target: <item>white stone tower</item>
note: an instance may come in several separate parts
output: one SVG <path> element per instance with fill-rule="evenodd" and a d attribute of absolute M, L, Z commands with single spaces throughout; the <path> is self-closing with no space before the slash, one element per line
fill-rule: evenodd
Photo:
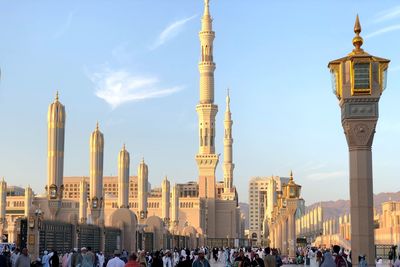
<path fill-rule="evenodd" d="M 33 194 L 32 190 L 30 186 L 29 186 L 25 188 L 25 193 L 24 202 L 25 200 L 24 207 L 24 215 L 27 219 L 29 217 L 29 213 L 32 205 L 33 195 Z"/>
<path fill-rule="evenodd" d="M 96 224 L 97 224 L 101 212 L 103 200 L 103 169 L 104 147 L 104 138 L 103 134 L 99 129 L 99 124 L 97 123 L 95 131 L 91 133 L 90 140 L 90 199 L 89 197 L 92 220 Z"/>
<path fill-rule="evenodd" d="M 49 105 L 48 114 L 48 168 L 47 172 L 48 180 L 46 189 L 48 198 L 53 200 L 62 198 L 63 184 L 64 149 L 65 123 L 66 115 L 64 106 L 59 102 L 59 97 L 57 91 L 56 97 L 53 103 Z"/>
<path fill-rule="evenodd" d="M 171 220 L 171 228 L 174 228 L 178 226 L 179 222 L 179 194 L 180 194 L 179 190 L 179 186 L 176 184 L 175 184 L 172 189 L 172 197 L 171 213 L 172 211 Z"/>
<path fill-rule="evenodd" d="M 200 82 L 200 101 L 196 108 L 199 119 L 199 152 L 196 156 L 196 160 L 199 172 L 199 197 L 205 200 L 205 207 L 206 211 L 202 226 L 208 236 L 215 237 L 215 199 L 216 195 L 215 188 L 216 181 L 215 174 L 215 170 L 219 160 L 219 155 L 215 154 L 215 117 L 218 111 L 218 106 L 214 104 L 214 73 L 216 66 L 213 60 L 213 41 L 215 37 L 215 33 L 212 29 L 212 19 L 209 10 L 209 0 L 205 0 L 204 7 L 204 13 L 202 19 L 202 26 L 199 35 L 201 46 L 201 61 L 199 62 Z"/>
<path fill-rule="evenodd" d="M 3 177 L 2 181 L 0 181 L 0 221 L 3 222 L 6 220 L 6 202 L 7 188 L 7 184 Z"/>
<path fill-rule="evenodd" d="M 148 167 L 145 163 L 143 158 L 139 164 L 138 171 L 138 204 L 139 216 L 140 220 L 146 219 L 147 217 L 147 207 L 148 187 Z"/>
<path fill-rule="evenodd" d="M 130 157 L 129 153 L 126 149 L 125 145 L 123 145 L 123 147 L 119 153 L 118 162 L 118 207 L 123 208 L 129 208 L 129 171 Z"/>
<path fill-rule="evenodd" d="M 7 184 L 3 178 L 1 182 L 0 180 L 0 236 L 3 236 L 3 233 L 6 227 L 7 220 L 6 219 L 6 202 L 7 188 Z"/>
<path fill-rule="evenodd" d="M 80 193 L 79 212 L 79 222 L 84 224 L 87 223 L 87 203 L 88 199 L 87 192 L 87 183 L 85 179 L 83 177 L 82 180 L 80 182 Z"/>
<path fill-rule="evenodd" d="M 162 182 L 162 219 L 167 223 L 169 222 L 170 218 L 170 213 L 169 215 L 170 207 L 170 183 L 166 175 L 164 179 Z"/>
<path fill-rule="evenodd" d="M 232 133 L 232 126 L 233 122 L 231 118 L 230 103 L 229 88 L 226 98 L 226 109 L 224 123 L 224 163 L 223 167 L 224 175 L 224 193 L 230 193 L 233 188 L 233 172 L 234 168 L 233 157 L 233 151 L 232 146 L 233 142 Z"/>

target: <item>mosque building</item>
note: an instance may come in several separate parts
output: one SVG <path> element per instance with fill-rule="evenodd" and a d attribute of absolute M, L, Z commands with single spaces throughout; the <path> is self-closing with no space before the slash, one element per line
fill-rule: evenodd
<path fill-rule="evenodd" d="M 27 243 L 33 247 L 40 243 L 41 248 L 52 228 L 48 227 L 45 238 L 40 234 L 44 231 L 34 232 L 35 228 L 42 229 L 48 225 L 63 227 L 64 240 L 72 239 L 72 245 L 78 245 L 91 236 L 83 237 L 87 231 L 101 240 L 98 245 L 101 250 L 101 243 L 107 243 L 112 233 L 119 230 L 116 246 L 130 250 L 145 247 L 149 241 L 154 249 L 181 244 L 168 241 L 165 237 L 172 235 L 189 237 L 190 241 L 187 245 L 195 246 L 200 244 L 221 245 L 221 240 L 234 241 L 243 237 L 242 219 L 238 203 L 238 197 L 234 182 L 232 118 L 229 91 L 226 97 L 226 107 L 224 119 L 224 127 L 223 182 L 218 181 L 215 172 L 220 159 L 215 147 L 215 140 L 217 125 L 215 118 L 219 108 L 214 99 L 214 73 L 216 65 L 213 59 L 213 42 L 215 37 L 209 7 L 209 0 L 205 0 L 200 32 L 201 58 L 198 66 L 200 74 L 200 100 L 196 107 L 198 117 L 199 150 L 195 158 L 198 168 L 198 179 L 184 184 L 172 184 L 169 177 L 164 178 L 160 187 L 151 188 L 149 181 L 150 166 L 142 159 L 135 174 L 130 168 L 130 160 L 129 145 L 123 145 L 118 156 L 118 176 L 103 176 L 104 158 L 104 146 L 106 139 L 98 123 L 90 136 L 89 145 L 90 156 L 89 177 L 64 177 L 64 170 L 64 142 L 66 122 L 66 109 L 60 100 L 58 94 L 48 110 L 48 143 L 47 182 L 45 195 L 34 194 L 29 186 L 21 194 L 7 195 L 7 185 L 5 181 L 0 182 L 0 230 L 9 242 L 16 242 L 27 232 Z M 19 220 L 27 219 L 27 230 L 23 229 Z M 96 227 L 107 230 L 97 232 Z"/>

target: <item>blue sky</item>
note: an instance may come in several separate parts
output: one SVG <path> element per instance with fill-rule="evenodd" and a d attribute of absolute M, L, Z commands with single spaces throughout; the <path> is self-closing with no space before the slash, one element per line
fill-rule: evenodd
<path fill-rule="evenodd" d="M 198 73 L 200 16 L 203 10 L 203 0 L 138 0 L 131 1 L 0 1 L 1 40 L 0 45 L 0 176 L 4 176 L 9 184 L 22 185 L 31 184 L 36 192 L 42 192 L 46 181 L 47 109 L 58 89 L 67 113 L 64 175 L 89 175 L 89 136 L 98 121 L 105 136 L 105 175 L 117 175 L 117 155 L 124 142 L 131 155 L 131 174 L 136 174 L 139 161 L 143 156 L 149 166 L 149 179 L 155 187 L 166 174 L 174 183 L 197 179 L 197 169 L 194 159 L 198 146 L 196 105 L 198 101 Z M 226 88 L 231 88 L 231 107 L 233 115 L 234 157 L 235 165 L 234 182 L 239 191 L 240 201 L 247 202 L 248 179 L 253 176 L 286 175 L 293 169 L 296 181 L 304 186 L 302 192 L 307 204 L 323 200 L 348 198 L 348 151 L 340 120 L 338 101 L 331 91 L 330 75 L 326 64 L 331 60 L 344 56 L 352 50 L 353 27 L 356 14 L 360 15 L 365 50 L 374 55 L 391 59 L 387 89 L 380 100 L 380 117 L 373 146 L 374 192 L 398 191 L 398 159 L 400 126 L 398 107 L 400 78 L 400 6 L 398 1 L 293 1 L 270 1 L 210 0 L 216 34 L 214 56 L 217 67 L 215 74 L 215 100 L 219 107 L 217 118 L 217 152 L 223 153 L 222 138 Z M 218 179 L 222 180 L 222 168 L 220 163 L 217 172 Z"/>

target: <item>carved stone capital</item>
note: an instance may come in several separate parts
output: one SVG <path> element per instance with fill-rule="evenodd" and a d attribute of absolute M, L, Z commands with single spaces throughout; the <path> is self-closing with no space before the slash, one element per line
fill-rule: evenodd
<path fill-rule="evenodd" d="M 357 149 L 370 149 L 372 145 L 374 136 L 377 119 L 363 120 L 346 119 L 348 120 L 343 120 L 342 124 L 349 148 L 350 150 Z"/>

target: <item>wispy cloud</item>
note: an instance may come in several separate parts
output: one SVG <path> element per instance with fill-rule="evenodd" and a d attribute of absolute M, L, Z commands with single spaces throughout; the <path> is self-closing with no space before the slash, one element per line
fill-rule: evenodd
<path fill-rule="evenodd" d="M 330 172 L 321 172 L 309 174 L 306 178 L 310 180 L 317 181 L 328 180 L 336 178 L 341 178 L 349 176 L 347 175 L 349 174 L 344 171 L 334 171 Z"/>
<path fill-rule="evenodd" d="M 114 109 L 124 103 L 138 101 L 152 98 L 163 97 L 174 93 L 182 89 L 182 86 L 175 86 L 166 88 L 159 85 L 159 80 L 155 77 L 147 77 L 131 73 L 126 70 L 112 70 L 108 68 L 100 72 L 92 73 L 89 77 L 95 86 L 95 95 L 105 101 Z"/>
<path fill-rule="evenodd" d="M 399 17 L 400 17 L 400 6 L 396 6 L 389 9 L 379 12 L 375 17 L 374 22 L 377 23 L 393 19 Z"/>
<path fill-rule="evenodd" d="M 391 25 L 378 30 L 371 33 L 365 36 L 367 37 L 364 38 L 369 38 L 384 34 L 390 32 L 400 30 L 400 24 L 394 24 L 396 25 Z"/>
<path fill-rule="evenodd" d="M 174 22 L 168 25 L 159 35 L 157 39 L 154 43 L 154 44 L 150 46 L 151 51 L 152 50 L 157 48 L 165 43 L 169 40 L 173 38 L 178 35 L 178 33 L 182 30 L 186 23 L 187 23 L 196 17 L 197 17 L 197 15 L 193 15 L 193 16 L 182 19 Z"/>
<path fill-rule="evenodd" d="M 75 9 L 68 14 L 68 15 L 67 19 L 64 24 L 63 23 L 55 33 L 52 37 L 56 39 L 62 36 L 70 27 L 72 23 L 73 17 L 74 17 L 76 13 Z"/>

